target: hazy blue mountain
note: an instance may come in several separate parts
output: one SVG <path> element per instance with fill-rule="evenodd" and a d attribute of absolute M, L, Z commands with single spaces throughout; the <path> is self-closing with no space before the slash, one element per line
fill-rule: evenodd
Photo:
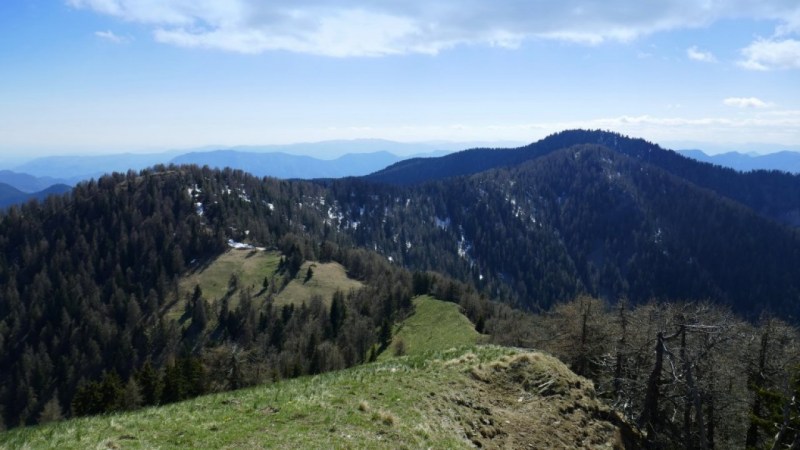
<path fill-rule="evenodd" d="M 720 154 L 709 155 L 701 150 L 693 149 L 677 151 L 683 155 L 699 161 L 706 162 L 741 171 L 764 170 L 777 170 L 795 173 L 800 173 L 800 152 L 788 151 L 783 151 L 761 155 L 736 152 L 728 152 Z"/>
<path fill-rule="evenodd" d="M 221 146 L 207 146 L 196 148 L 144 154 L 129 153 L 81 156 L 77 155 L 40 157 L 13 167 L 14 172 L 28 174 L 34 177 L 52 179 L 50 184 L 64 182 L 68 184 L 114 172 L 125 172 L 132 169 L 139 170 L 159 164 L 167 164 L 173 161 L 185 163 L 207 164 L 214 167 L 234 167 L 243 169 L 259 175 L 267 175 L 285 178 L 317 178 L 362 175 L 376 171 L 410 156 L 441 156 L 453 151 L 470 147 L 476 143 L 435 142 L 405 143 L 374 139 L 360 139 L 279 145 L 227 147 Z M 32 185 L 30 181 L 22 188 L 13 181 L 0 178 L 0 182 L 7 183 L 32 192 L 31 185 L 41 189 L 41 185 Z"/>
<path fill-rule="evenodd" d="M 26 173 L 22 173 L 6 170 L 0 170 L 0 183 L 4 183 L 26 193 L 31 193 L 41 191 L 51 186 L 58 184 L 70 184 L 68 180 L 58 178 L 46 177 L 37 177 Z"/>
<path fill-rule="evenodd" d="M 223 168 L 228 167 L 242 170 L 260 177 L 267 176 L 288 179 L 336 178 L 350 176 L 359 176 L 374 172 L 401 160 L 402 158 L 387 152 L 348 154 L 332 160 L 325 160 L 303 155 L 294 155 L 280 152 L 266 153 L 247 152 L 231 150 L 221 150 L 219 151 L 190 153 L 173 158 L 171 162 L 177 164 L 194 164 L 216 168 Z"/>
<path fill-rule="evenodd" d="M 335 140 L 307 143 L 301 143 L 281 145 L 247 146 L 230 147 L 229 150 L 233 150 L 252 153 L 270 153 L 277 152 L 295 155 L 310 155 L 322 159 L 331 159 L 353 153 L 365 153 L 386 152 L 405 157 L 412 156 L 439 156 L 454 151 L 459 151 L 466 148 L 483 147 L 517 146 L 521 144 L 509 141 L 487 142 L 462 142 L 440 141 L 406 143 L 380 139 L 356 139 L 352 140 Z"/>
<path fill-rule="evenodd" d="M 158 164 L 166 163 L 178 153 L 174 151 L 146 154 L 135 154 L 129 153 L 105 155 L 73 156 L 51 156 L 38 158 L 16 167 L 15 171 L 30 174 L 37 177 L 50 177 L 64 179 L 72 182 L 95 177 L 112 172 L 125 172 L 130 169 L 139 170 Z"/>
<path fill-rule="evenodd" d="M 24 192 L 6 183 L 0 183 L 0 208 L 5 208 L 12 205 L 24 203 L 32 199 L 42 200 L 50 195 L 57 194 L 62 194 L 68 192 L 72 189 L 71 186 L 64 184 L 55 184 L 37 192 L 31 193 Z"/>

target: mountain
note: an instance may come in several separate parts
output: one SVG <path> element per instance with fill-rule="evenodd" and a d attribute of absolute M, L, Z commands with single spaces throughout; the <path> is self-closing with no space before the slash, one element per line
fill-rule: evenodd
<path fill-rule="evenodd" d="M 216 168 L 223 168 L 227 167 L 243 170 L 259 177 L 268 176 L 285 179 L 339 178 L 343 177 L 366 175 L 403 159 L 390 153 L 386 152 L 347 154 L 332 160 L 324 160 L 307 156 L 276 152 L 272 153 L 265 153 L 245 152 L 233 150 L 218 150 L 220 151 L 190 153 L 174 157 L 171 162 L 175 164 L 195 164 L 201 166 L 207 165 Z"/>
<path fill-rule="evenodd" d="M 498 146 L 509 146 L 515 143 L 507 141 L 487 142 L 463 142 L 441 141 L 419 142 L 400 142 L 381 139 L 354 139 L 350 140 L 333 140 L 316 142 L 252 146 L 238 146 L 227 149 L 252 153 L 286 153 L 296 155 L 315 155 L 320 158 L 331 159 L 350 153 L 363 153 L 386 152 L 405 157 L 416 155 L 441 156 L 450 152 L 472 147 L 489 145 Z"/>
<path fill-rule="evenodd" d="M 145 154 L 137 154 L 129 153 L 109 155 L 63 156 L 50 156 L 34 159 L 16 167 L 14 171 L 30 174 L 37 177 L 49 177 L 76 182 L 115 172 L 125 172 L 129 170 L 140 170 L 158 164 L 165 164 L 173 157 L 179 153 L 175 151 L 161 153 Z"/>
<path fill-rule="evenodd" d="M 583 144 L 598 144 L 644 163 L 653 165 L 689 182 L 741 203 L 765 216 L 795 227 L 800 227 L 800 176 L 786 173 L 759 171 L 744 173 L 707 163 L 699 162 L 641 139 L 633 139 L 616 133 L 585 130 L 569 130 L 552 135 L 528 146 L 512 149 L 471 149 L 438 158 L 417 158 L 399 162 L 385 169 L 369 175 L 365 179 L 370 181 L 398 185 L 411 185 L 454 177 L 474 174 L 496 168 L 508 167 L 538 158 L 560 149 Z"/>
<path fill-rule="evenodd" d="M 796 174 L 800 173 L 800 152 L 788 151 L 781 151 L 763 155 L 747 154 L 736 152 L 728 152 L 719 154 L 709 155 L 700 150 L 679 150 L 678 153 L 696 160 L 710 163 L 744 172 L 749 171 L 759 170 L 782 171 Z"/>
<path fill-rule="evenodd" d="M 78 184 L 70 194 L 20 206 L 0 214 L 0 368 L 0 402 L 4 426 L 29 425 L 65 415 L 97 414 L 184 400 L 204 394 L 349 367 L 377 359 L 386 351 L 416 351 L 411 318 L 422 294 L 456 304 L 480 334 L 515 347 L 552 347 L 579 373 L 603 383 L 596 394 L 617 404 L 655 442 L 660 432 L 674 442 L 688 442 L 708 431 L 692 420 L 694 407 L 710 415 L 717 433 L 724 433 L 720 416 L 737 407 L 724 421 L 729 437 L 743 427 L 729 425 L 749 416 L 753 390 L 766 398 L 795 362 L 785 359 L 797 337 L 773 337 L 784 325 L 756 327 L 734 320 L 732 312 L 754 320 L 775 316 L 797 323 L 800 313 L 800 237 L 798 231 L 741 202 L 691 180 L 707 166 L 643 142 L 608 133 L 576 132 L 562 135 L 561 143 L 588 138 L 589 142 L 558 148 L 558 140 L 549 140 L 550 150 L 511 165 L 405 186 L 378 183 L 364 178 L 293 181 L 256 177 L 241 170 L 175 165 L 114 174 Z M 478 392 L 490 391 L 493 373 L 502 381 L 518 379 L 511 360 L 466 369 Z M 502 405 L 541 394 L 563 396 L 546 379 L 525 375 L 521 386 L 509 384 Z M 769 187 L 792 178 L 780 173 L 760 172 L 758 180 Z M 437 406 L 454 403 L 480 413 L 485 404 L 450 398 Z M 746 184 L 752 179 L 729 170 L 715 173 Z M 580 406 L 575 399 L 558 412 L 570 416 Z M 508 305 L 548 313 L 536 318 Z M 767 370 L 774 360 L 782 360 L 783 373 Z M 423 360 L 413 360 L 412 367 L 429 368 Z M 488 417 L 467 415 L 463 424 Z M 669 399 L 693 397 L 698 403 Z M 672 416 L 686 423 L 666 423 Z M 748 379 L 764 384 L 749 388 Z M 694 388 L 682 380 L 698 380 Z"/>
<path fill-rule="evenodd" d="M 41 201 L 51 195 L 59 195 L 68 192 L 72 189 L 70 186 L 63 184 L 57 184 L 49 187 L 38 192 L 30 193 L 24 192 L 14 187 L 4 183 L 0 183 L 0 208 L 5 208 L 12 205 L 24 203 L 32 199 L 36 199 Z"/>
<path fill-rule="evenodd" d="M 6 170 L 0 170 L 0 183 L 4 183 L 13 187 L 23 192 L 30 193 L 41 191 L 51 186 L 58 184 L 71 184 L 67 181 L 59 178 L 43 177 L 36 177 L 30 174 L 22 173 Z"/>
<path fill-rule="evenodd" d="M 338 206 L 342 204 L 341 220 L 359 245 L 377 249 L 401 264 L 418 269 L 436 270 L 473 282 L 476 287 L 529 309 L 545 308 L 583 292 L 613 300 L 625 297 L 636 303 L 655 299 L 714 299 L 751 318 L 766 310 L 800 319 L 800 237 L 797 232 L 760 215 L 748 207 L 688 181 L 653 164 L 594 143 L 564 148 L 515 166 L 408 187 L 359 187 L 354 180 L 341 180 L 330 184 Z M 767 182 L 784 174 L 761 173 Z"/>
<path fill-rule="evenodd" d="M 14 172 L 0 171 L 0 181 L 13 185 L 24 191 L 33 191 L 30 187 L 53 181 L 45 186 L 59 183 L 72 184 L 114 172 L 125 172 L 129 170 L 139 170 L 161 164 L 197 164 L 220 168 L 230 167 L 243 169 L 258 176 L 305 179 L 364 175 L 378 170 L 407 157 L 399 155 L 440 156 L 453 150 L 462 149 L 464 144 L 451 142 L 419 143 L 404 143 L 372 139 L 346 141 L 329 141 L 283 145 L 255 146 L 242 146 L 225 149 L 206 147 L 190 150 L 172 150 L 158 153 L 140 154 L 129 153 L 102 155 L 64 156 L 49 156 L 34 159 L 16 167 Z M 331 159 L 315 158 L 307 155 L 321 155 L 335 157 Z"/>

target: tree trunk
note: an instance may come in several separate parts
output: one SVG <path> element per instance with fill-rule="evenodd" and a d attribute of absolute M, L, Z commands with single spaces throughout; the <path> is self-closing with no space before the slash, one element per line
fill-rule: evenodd
<path fill-rule="evenodd" d="M 751 388 L 755 393 L 753 405 L 751 411 L 752 417 L 761 417 L 762 403 L 759 391 L 763 388 L 764 380 L 764 373 L 766 362 L 766 357 L 769 341 L 770 325 L 768 322 L 761 338 L 757 373 L 751 375 L 751 381 L 750 379 Z M 745 447 L 748 448 L 756 447 L 759 440 L 757 423 L 751 419 L 746 438 Z"/>
<path fill-rule="evenodd" d="M 645 399 L 642 412 L 638 421 L 639 427 L 646 430 L 647 448 L 652 448 L 655 443 L 656 434 L 660 428 L 660 420 L 658 410 L 660 377 L 663 368 L 664 346 L 664 339 L 663 332 L 658 332 L 655 350 L 656 354 L 654 367 L 648 379 Z"/>

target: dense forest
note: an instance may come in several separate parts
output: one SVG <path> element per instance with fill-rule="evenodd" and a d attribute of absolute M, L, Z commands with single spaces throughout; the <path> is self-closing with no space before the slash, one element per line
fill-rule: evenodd
<path fill-rule="evenodd" d="M 653 449 L 706 441 L 708 447 L 748 446 L 755 448 L 796 441 L 796 405 L 789 402 L 798 382 L 796 323 L 800 313 L 800 235 L 782 216 L 795 205 L 771 189 L 794 180 L 784 174 L 756 173 L 765 180 L 763 198 L 742 187 L 749 203 L 692 181 L 688 165 L 683 176 L 663 168 L 657 155 L 644 158 L 629 153 L 616 135 L 603 134 L 610 146 L 588 144 L 550 150 L 505 167 L 406 186 L 376 183 L 374 177 L 306 182 L 254 177 L 240 171 L 181 166 L 160 166 L 139 172 L 117 173 L 79 184 L 71 193 L 8 208 L 0 217 L 0 426 L 13 427 L 70 417 L 166 403 L 206 393 L 351 366 L 374 358 L 390 342 L 393 323 L 411 313 L 413 295 L 429 294 L 458 304 L 479 330 L 500 344 L 540 348 L 553 352 L 597 384 L 600 394 L 646 434 Z M 232 278 L 223 298 L 210 298 L 198 287 L 187 293 L 178 287 L 182 275 L 228 250 L 230 242 L 242 242 L 281 252 L 279 279 L 266 280 L 259 293 Z M 366 287 L 293 306 L 275 306 L 274 295 L 305 261 L 337 262 Z M 168 313 L 183 304 L 180 318 Z"/>
<path fill-rule="evenodd" d="M 76 416 L 171 402 L 199 394 L 351 366 L 375 357 L 391 339 L 391 324 L 409 314 L 414 287 L 411 273 L 378 254 L 349 245 L 347 237 L 336 232 L 324 207 L 325 191 L 317 185 L 255 178 L 240 171 L 221 171 L 191 167 L 165 167 L 108 176 L 78 185 L 70 195 L 12 207 L 0 219 L 0 366 L 0 400 L 4 428 Z M 314 298 L 302 306 L 274 306 L 271 295 L 260 295 L 232 278 L 224 298 L 207 298 L 198 286 L 191 294 L 179 292 L 178 280 L 189 269 L 226 251 L 232 238 L 279 250 L 284 255 L 280 270 L 281 279 L 293 278 L 304 260 L 340 262 L 351 277 L 364 282 L 364 289 L 335 293 L 330 299 Z M 484 321 L 506 307 L 489 305 L 484 297 L 474 297 L 472 310 L 480 310 Z M 267 294 L 275 294 L 284 280 L 265 281 Z M 186 305 L 180 319 L 167 314 L 180 301 Z M 447 287 L 454 282 L 441 279 L 438 284 Z"/>
<path fill-rule="evenodd" d="M 602 146 L 646 164 L 654 166 L 695 185 L 713 191 L 719 195 L 739 202 L 765 216 L 796 227 L 800 225 L 800 175 L 776 171 L 757 170 L 743 173 L 732 169 L 697 161 L 642 139 L 632 138 L 616 133 L 598 130 L 568 130 L 551 135 L 527 146 L 511 149 L 471 149 L 438 158 L 417 158 L 399 162 L 364 178 L 374 182 L 397 185 L 410 185 L 485 172 L 492 169 L 513 167 L 563 149 L 579 145 L 593 144 Z"/>
<path fill-rule="evenodd" d="M 474 284 L 492 296 L 530 310 L 547 309 L 556 302 L 569 300 L 581 292 L 611 300 L 626 298 L 635 303 L 656 299 L 710 300 L 731 306 L 735 312 L 755 319 L 764 309 L 793 319 L 800 317 L 800 235 L 797 230 L 768 219 L 742 204 L 698 186 L 658 168 L 605 147 L 590 145 L 565 148 L 508 169 L 497 169 L 466 177 L 457 177 L 406 188 L 363 185 L 364 181 L 340 180 L 329 185 L 341 210 L 341 226 L 362 246 L 373 248 L 414 269 L 439 271 Z"/>

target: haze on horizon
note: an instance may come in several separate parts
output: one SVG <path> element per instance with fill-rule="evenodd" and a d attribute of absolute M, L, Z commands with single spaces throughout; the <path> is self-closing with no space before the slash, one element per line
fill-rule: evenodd
<path fill-rule="evenodd" d="M 800 150 L 800 4 L 790 0 L 719 2 L 665 1 L 656 6 L 630 1 L 614 0 L 601 4 L 580 0 L 542 4 L 466 1 L 349 2 L 336 6 L 320 1 L 302 2 L 241 0 L 151 1 L 137 0 L 24 0 L 0 4 L 0 159 L 51 154 L 139 153 L 212 146 L 224 147 L 371 138 L 408 142 L 440 141 L 529 143 L 566 128 L 601 128 L 648 139 L 671 148 L 700 148 L 713 153 L 728 150 L 768 152 L 787 149 Z"/>

